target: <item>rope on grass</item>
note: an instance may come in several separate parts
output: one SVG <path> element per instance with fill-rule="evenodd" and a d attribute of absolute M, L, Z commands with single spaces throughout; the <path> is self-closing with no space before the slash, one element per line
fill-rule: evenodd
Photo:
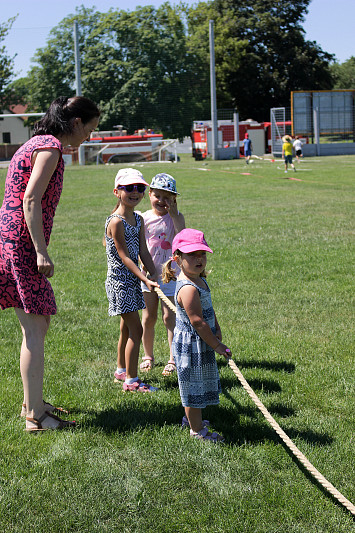
<path fill-rule="evenodd" d="M 318 482 L 321 486 L 329 492 L 332 496 L 355 516 L 355 506 L 332 485 L 310 462 L 283 430 L 260 400 L 248 383 L 233 360 L 230 358 L 228 362 L 229 366 L 236 376 L 241 384 L 255 404 L 278 435 L 292 453 L 306 469 Z M 165 295 L 159 288 L 154 288 L 155 292 L 174 313 L 176 313 L 176 307 Z"/>

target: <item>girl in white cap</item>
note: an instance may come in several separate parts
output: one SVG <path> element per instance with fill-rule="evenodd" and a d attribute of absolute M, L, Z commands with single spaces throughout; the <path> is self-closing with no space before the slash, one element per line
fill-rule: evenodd
<path fill-rule="evenodd" d="M 161 273 L 163 264 L 168 260 L 171 255 L 173 237 L 185 227 L 184 216 L 179 211 L 177 205 L 177 196 L 176 181 L 170 174 L 160 173 L 153 178 L 150 185 L 149 196 L 151 204 L 151 209 L 143 213 L 147 246 L 153 260 L 158 278 L 158 282 L 161 283 Z M 143 335 L 142 339 L 144 351 L 143 361 L 140 366 L 141 371 L 150 371 L 154 364 L 154 333 L 158 310 L 159 299 L 156 293 L 149 290 L 143 282 L 142 287 L 146 307 L 142 313 Z M 176 369 L 171 349 L 175 321 L 175 315 L 161 299 L 161 306 L 162 318 L 167 331 L 169 347 L 169 359 L 162 372 L 163 376 L 170 376 Z M 175 280 L 161 286 L 161 290 L 173 303 L 175 291 Z"/>
<path fill-rule="evenodd" d="M 209 248 L 202 232 L 194 229 L 186 228 L 176 235 L 172 244 L 172 257 L 165 266 L 163 272 L 163 281 L 168 281 L 175 278 L 175 274 L 171 267 L 172 259 L 176 262 L 181 270 L 177 280 L 175 296 L 176 314 L 176 322 L 173 341 L 173 353 L 176 365 L 181 399 L 187 416 L 183 418 L 183 425 L 188 424 L 190 428 L 190 435 L 197 438 L 217 442 L 225 440 L 217 433 L 211 433 L 208 429 L 208 421 L 202 421 L 202 409 L 208 405 L 214 405 L 219 404 L 219 395 L 221 387 L 215 355 L 215 351 L 228 359 L 231 355 L 229 348 L 222 343 L 222 337 L 220 328 L 212 306 L 210 290 L 205 279 L 206 257 L 206 252 L 214 253 Z"/>
<path fill-rule="evenodd" d="M 123 391 L 151 392 L 158 390 L 138 380 L 138 364 L 140 344 L 142 336 L 142 328 L 138 311 L 145 307 L 140 281 L 143 281 L 150 290 L 160 286 L 154 281 L 155 269 L 152 259 L 147 249 L 144 232 L 144 224 L 141 216 L 133 211 L 143 198 L 147 184 L 140 172 L 132 168 L 127 168 L 119 171 L 115 179 L 115 186 L 113 192 L 118 201 L 113 213 L 106 219 L 105 230 L 106 250 L 108 266 L 107 278 L 105 283 L 107 295 L 109 302 L 109 316 L 121 315 L 120 328 L 120 337 L 118 343 L 117 369 L 115 373 L 115 381 L 123 381 Z M 138 256 L 143 264 L 150 277 L 138 267 Z"/>

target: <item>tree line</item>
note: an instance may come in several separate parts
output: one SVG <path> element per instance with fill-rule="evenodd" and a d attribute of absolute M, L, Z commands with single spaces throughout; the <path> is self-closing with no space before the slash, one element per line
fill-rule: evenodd
<path fill-rule="evenodd" d="M 290 92 L 296 90 L 315 90 L 354 87 L 355 57 L 341 65 L 335 62 L 335 57 L 322 49 L 316 42 L 306 40 L 302 25 L 311 0 L 215 0 L 208 2 L 200 2 L 191 7 L 183 3 L 171 5 L 167 2 L 158 8 L 151 6 L 139 7 L 133 11 L 113 9 L 106 13 L 82 6 L 62 20 L 50 33 L 46 46 L 37 50 L 27 76 L 11 83 L 13 59 L 9 58 L 4 47 L 0 47 L 0 97 L 3 105 L 7 102 L 29 104 L 29 111 L 43 111 L 56 96 L 74 94 L 75 77 L 74 62 L 73 23 L 78 22 L 83 94 L 97 102 L 102 110 L 100 129 L 110 129 L 119 124 L 132 133 L 135 129 L 146 127 L 162 132 L 167 137 L 181 137 L 189 135 L 192 121 L 210 118 L 209 29 L 209 20 L 214 20 L 217 98 L 218 108 L 237 109 L 242 119 L 268 120 L 271 107 L 290 107 Z M 0 25 L 0 44 L 11 29 L 14 18 Z"/>

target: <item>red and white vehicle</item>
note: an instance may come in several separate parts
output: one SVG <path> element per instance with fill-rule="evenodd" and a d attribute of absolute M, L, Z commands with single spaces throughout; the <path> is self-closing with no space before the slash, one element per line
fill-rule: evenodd
<path fill-rule="evenodd" d="M 266 122 L 260 123 L 250 120 L 239 122 L 239 146 L 236 147 L 234 127 L 235 127 L 233 120 L 218 120 L 218 137 L 219 155 L 226 159 L 236 155 L 236 148 L 239 149 L 239 155 L 244 156 L 244 148 L 243 141 L 247 132 L 253 144 L 253 155 L 261 156 L 267 153 L 271 153 L 271 148 L 272 144 L 271 137 L 271 122 Z M 204 159 L 211 154 L 212 144 L 212 121 L 194 121 L 191 134 L 192 142 L 192 156 L 197 160 Z M 291 134 L 292 121 L 286 121 L 281 125 L 285 126 L 286 132 Z M 308 139 L 303 139 L 303 142 L 308 142 Z"/>
<path fill-rule="evenodd" d="M 96 147 L 92 148 L 92 152 L 104 163 L 117 163 L 126 162 L 149 161 L 154 161 L 159 159 L 159 150 L 164 147 L 162 134 L 155 134 L 145 130 L 139 130 L 133 135 L 127 135 L 125 131 L 100 131 L 92 133 L 90 139 L 90 146 L 94 143 L 103 147 Z M 163 158 L 166 155 L 163 149 L 160 154 Z"/>
<path fill-rule="evenodd" d="M 244 149 L 243 140 L 247 131 L 253 143 L 253 153 L 265 153 L 265 137 L 263 124 L 252 121 L 239 122 L 239 146 L 236 147 L 235 136 L 234 130 L 235 126 L 233 120 L 218 120 L 218 138 L 219 156 L 228 159 L 232 154 L 236 155 L 236 148 L 243 154 Z M 192 154 L 195 159 L 204 159 L 211 154 L 212 142 L 212 121 L 194 121 L 191 135 L 192 139 Z"/>

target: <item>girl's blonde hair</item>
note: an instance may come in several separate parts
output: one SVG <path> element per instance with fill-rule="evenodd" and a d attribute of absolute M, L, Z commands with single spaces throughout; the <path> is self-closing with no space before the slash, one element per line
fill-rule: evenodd
<path fill-rule="evenodd" d="M 162 269 L 162 282 L 164 283 L 168 283 L 173 280 L 174 281 L 176 281 L 176 273 L 174 269 L 173 269 L 171 265 L 174 259 L 170 258 L 167 262 L 163 264 Z"/>
<path fill-rule="evenodd" d="M 112 210 L 111 214 L 113 214 L 118 208 L 120 204 L 120 200 L 121 201 L 119 197 L 116 205 L 114 209 Z"/>
<path fill-rule="evenodd" d="M 176 281 L 176 273 L 174 269 L 173 269 L 171 265 L 175 258 L 171 257 L 167 262 L 163 264 L 162 269 L 162 282 L 164 283 L 168 283 L 171 281 Z M 203 270 L 205 271 L 201 272 L 200 277 L 206 278 L 209 273 L 209 271 Z M 183 253 L 179 250 L 177 250 L 173 253 L 179 257 L 181 257 Z"/>

